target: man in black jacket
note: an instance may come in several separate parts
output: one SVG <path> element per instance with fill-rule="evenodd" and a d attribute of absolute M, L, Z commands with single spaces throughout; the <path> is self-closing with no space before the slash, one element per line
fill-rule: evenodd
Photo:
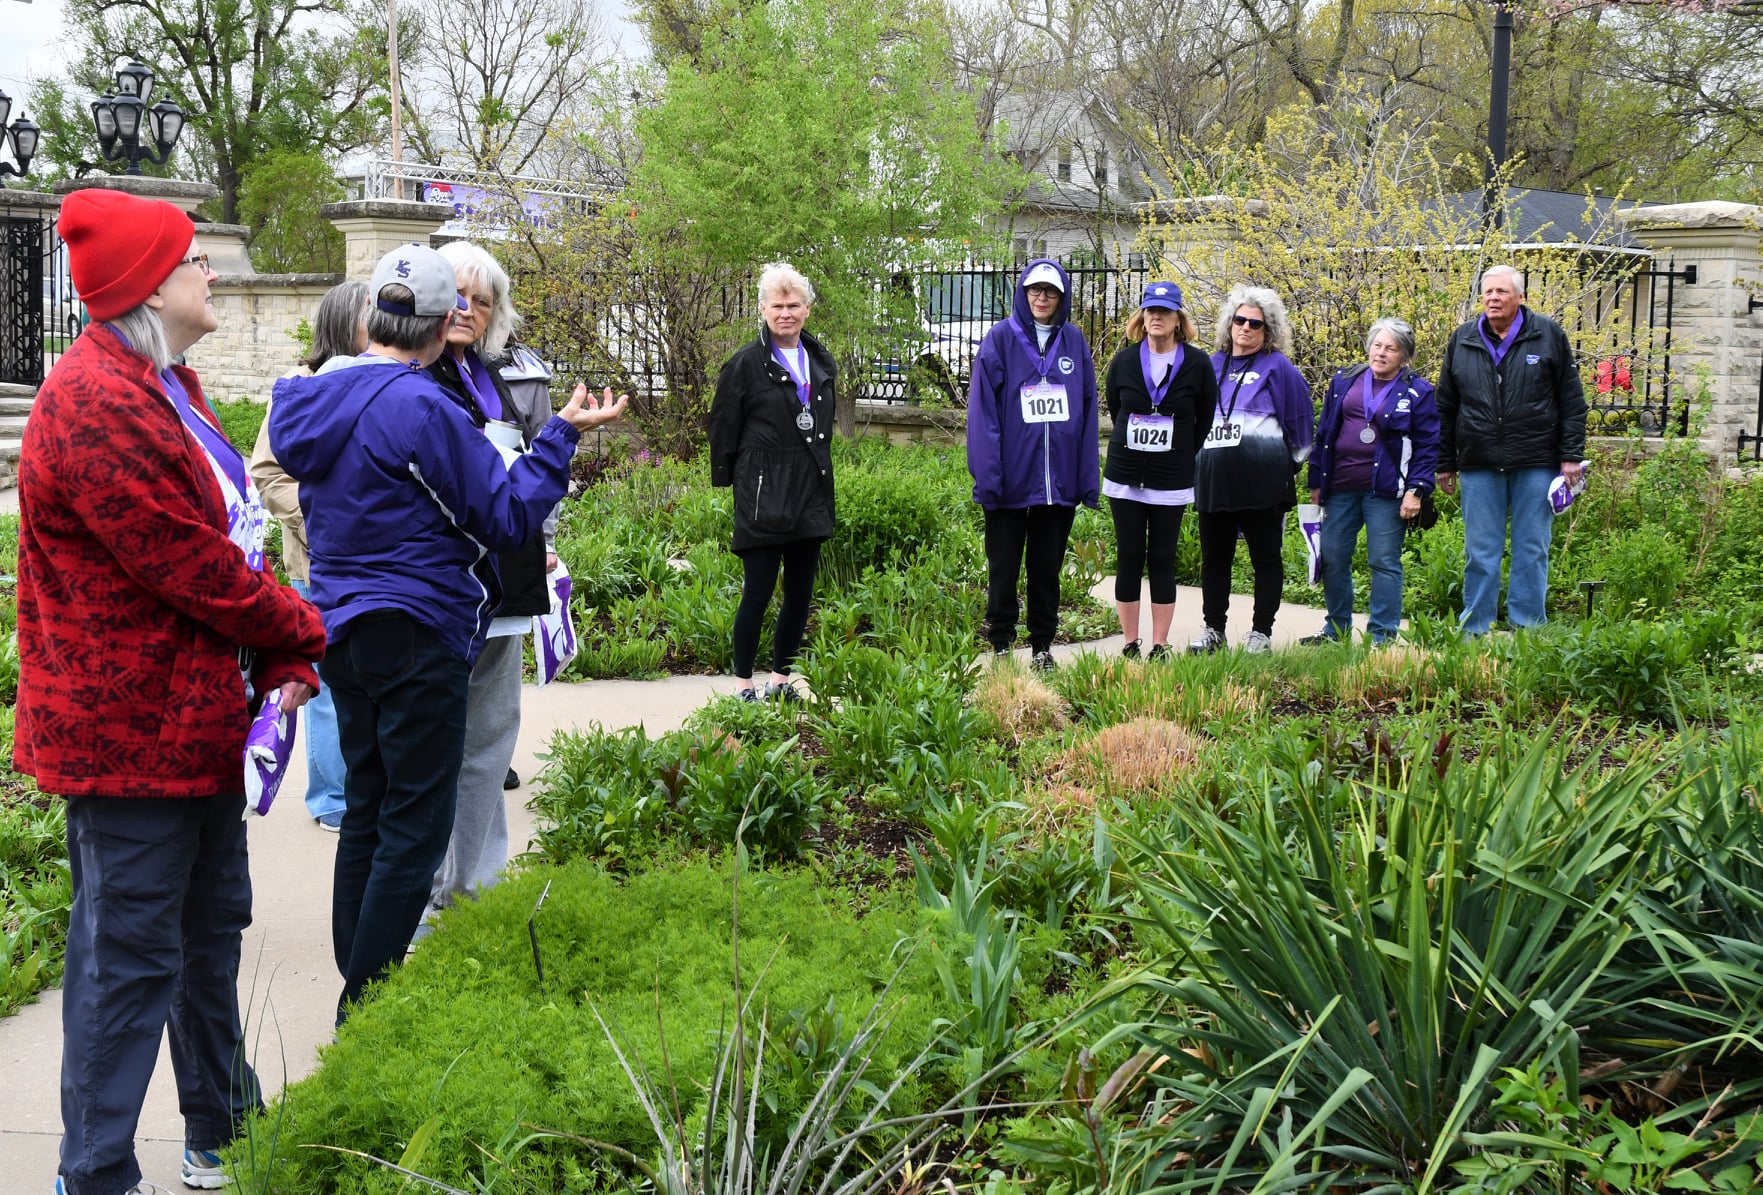
<path fill-rule="evenodd" d="M 1500 264 L 1485 271 L 1480 280 L 1484 314 L 1460 326 L 1448 341 L 1436 393 L 1441 426 L 1438 480 L 1447 493 L 1461 472 L 1461 505 L 1465 530 L 1464 630 L 1473 636 L 1487 633 L 1498 611 L 1501 564 L 1510 523 L 1511 557 L 1507 596 L 1508 618 L 1513 627 L 1536 626 L 1546 622 L 1548 556 L 1553 515 L 1546 492 L 1557 472 L 1577 484 L 1585 449 L 1586 404 L 1568 336 L 1558 324 L 1524 306 L 1524 279 L 1514 267 Z"/>

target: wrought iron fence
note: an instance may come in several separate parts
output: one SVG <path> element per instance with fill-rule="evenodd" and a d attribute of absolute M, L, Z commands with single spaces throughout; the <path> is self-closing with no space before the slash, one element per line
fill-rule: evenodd
<path fill-rule="evenodd" d="M 0 382 L 38 386 L 51 366 L 77 334 L 85 316 L 69 275 L 65 248 L 55 224 L 56 209 L 8 205 L 4 193 L 0 191 Z"/>

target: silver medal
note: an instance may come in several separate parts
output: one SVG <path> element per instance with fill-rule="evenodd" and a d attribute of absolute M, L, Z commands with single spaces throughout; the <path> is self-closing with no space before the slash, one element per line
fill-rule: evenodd
<path fill-rule="evenodd" d="M 1360 431 L 1359 438 L 1362 443 L 1369 444 L 1373 444 L 1376 440 L 1376 435 L 1373 429 L 1369 425 Z"/>
<path fill-rule="evenodd" d="M 813 430 L 814 424 L 814 418 L 811 412 L 804 408 L 796 417 L 795 422 L 798 429 L 805 432 Z"/>

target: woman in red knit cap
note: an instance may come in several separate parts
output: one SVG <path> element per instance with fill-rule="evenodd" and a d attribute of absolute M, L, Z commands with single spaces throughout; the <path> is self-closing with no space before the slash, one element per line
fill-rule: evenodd
<path fill-rule="evenodd" d="M 62 1142 L 57 1193 L 95 1195 L 148 1191 L 134 1153 L 134 1133 L 163 1032 L 168 1028 L 186 1134 L 182 1180 L 209 1189 L 230 1182 L 216 1154 L 259 1103 L 255 1078 L 242 1056 L 237 986 L 242 934 L 252 912 L 244 815 L 243 749 L 252 710 L 273 689 L 291 709 L 314 693 L 325 638 L 318 613 L 263 567 L 263 510 L 240 457 L 209 414 L 195 374 L 171 362 L 217 326 L 209 291 L 213 278 L 188 216 L 170 204 L 103 190 L 80 190 L 65 198 L 59 221 L 74 281 L 94 321 L 55 366 L 38 393 L 22 445 L 17 603 L 20 665 L 14 765 L 67 802 L 67 844 L 74 889 L 63 990 Z"/>

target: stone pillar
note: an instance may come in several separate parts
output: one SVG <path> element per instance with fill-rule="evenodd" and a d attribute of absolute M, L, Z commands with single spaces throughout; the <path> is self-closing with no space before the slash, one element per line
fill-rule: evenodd
<path fill-rule="evenodd" d="M 189 349 L 186 360 L 200 377 L 206 395 L 216 403 L 248 399 L 267 402 L 273 382 L 296 364 L 307 346 L 298 335 L 303 323 L 309 326 L 326 291 L 343 280 L 340 274 L 259 274 L 231 275 L 224 273 L 210 288 L 219 327 Z"/>
<path fill-rule="evenodd" d="M 1757 431 L 1760 377 L 1763 373 L 1763 312 L 1751 313 L 1748 296 L 1763 285 L 1763 207 L 1720 201 L 1633 208 L 1618 214 L 1617 219 L 1662 262 L 1670 258 L 1680 270 L 1693 264 L 1698 274 L 1694 283 L 1677 282 L 1672 324 L 1673 367 L 1679 380 L 1673 392 L 1694 401 L 1698 367 L 1706 368 L 1713 398 L 1702 438 L 1703 447 L 1723 465 L 1734 463 L 1739 431 Z"/>
<path fill-rule="evenodd" d="M 209 256 L 211 269 L 224 277 L 250 276 L 256 273 L 248 252 L 249 230 L 247 226 L 197 222 L 195 228 L 198 245 Z"/>
<path fill-rule="evenodd" d="M 219 196 L 219 188 L 208 183 L 144 176 L 94 174 L 78 180 L 65 180 L 54 185 L 54 193 L 63 196 L 77 190 L 94 188 L 119 191 L 142 197 L 168 201 L 188 213 L 193 213 L 201 204 Z"/>
<path fill-rule="evenodd" d="M 348 278 L 367 281 L 380 258 L 395 248 L 412 243 L 428 245 L 433 235 L 455 213 L 451 204 L 409 202 L 393 200 L 360 200 L 326 204 L 320 208 L 321 215 L 332 222 L 345 236 L 345 271 Z"/>

